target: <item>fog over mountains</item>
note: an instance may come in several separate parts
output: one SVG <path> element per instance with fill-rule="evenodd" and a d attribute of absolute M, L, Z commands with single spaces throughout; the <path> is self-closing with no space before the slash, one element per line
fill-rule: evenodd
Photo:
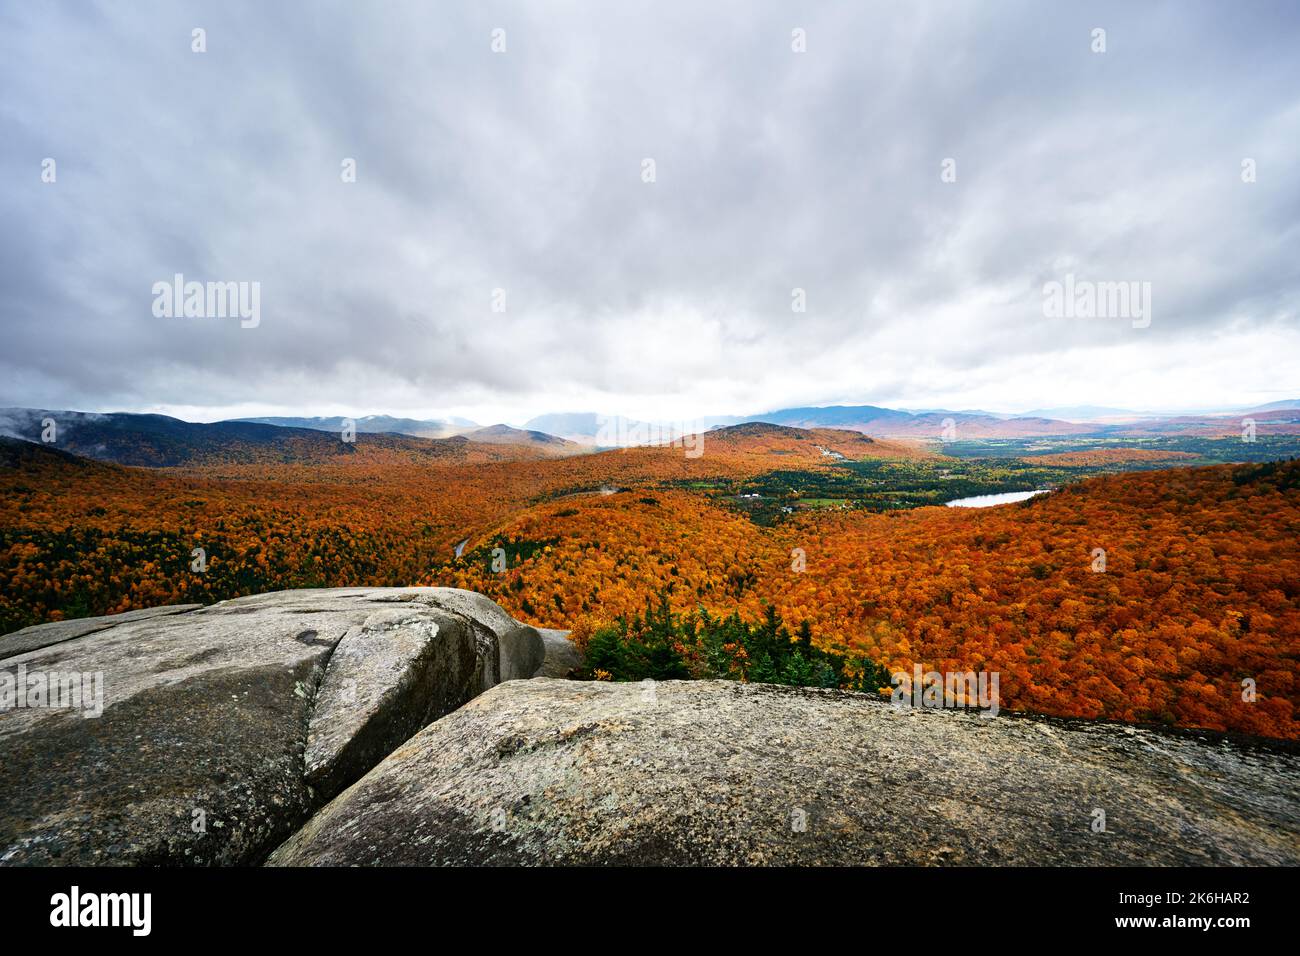
<path fill-rule="evenodd" d="M 383 415 L 367 415 L 352 419 L 355 431 L 366 433 L 396 433 L 429 438 L 443 438 L 479 427 L 476 423 L 468 419 L 456 417 L 417 420 Z M 241 421 L 288 427 L 337 432 L 343 430 L 346 420 L 344 416 L 328 416 L 324 417 L 268 417 L 237 419 Z"/>

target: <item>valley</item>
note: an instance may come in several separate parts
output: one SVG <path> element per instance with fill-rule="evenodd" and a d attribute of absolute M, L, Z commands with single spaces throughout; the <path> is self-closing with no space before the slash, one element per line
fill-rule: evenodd
<path fill-rule="evenodd" d="M 5 440 L 0 448 L 0 632 L 47 621 L 301 587 L 437 585 L 479 590 L 528 624 L 570 630 L 580 647 L 602 630 L 662 606 L 669 614 L 761 621 L 769 613 L 835 659 L 844 685 L 897 668 L 999 669 L 1006 709 L 1297 737 L 1295 652 L 1300 640 L 1300 463 L 1198 465 L 1252 456 L 1259 449 L 1233 439 L 1175 439 L 1183 447 L 1001 440 L 993 447 L 896 442 L 848 431 L 747 424 L 707 432 L 698 459 L 668 446 L 539 458 L 527 447 L 361 433 L 343 455 L 288 428 L 278 447 L 239 436 L 172 450 L 180 464 L 148 469 L 90 460 L 37 444 Z M 955 499 L 1052 488 L 1024 502 L 979 509 L 939 507 Z M 1290 436 L 1268 437 L 1271 453 L 1299 452 Z M 1260 699 L 1242 703 L 1241 682 L 1256 680 Z M 204 549 L 205 571 L 190 570 L 195 548 Z M 1096 548 L 1108 555 L 1104 574 L 1092 568 Z"/>

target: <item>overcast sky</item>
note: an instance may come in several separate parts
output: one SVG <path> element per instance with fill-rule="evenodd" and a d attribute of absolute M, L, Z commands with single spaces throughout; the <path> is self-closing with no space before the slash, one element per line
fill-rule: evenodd
<path fill-rule="evenodd" d="M 1016 410 L 1081 403 L 1144 408 L 1249 405 L 1300 395 L 1300 8 L 1294 3 L 846 3 L 738 2 L 182 3 L 10 3 L 0 6 L 0 405 L 167 412 L 199 420 L 253 414 L 452 414 L 518 423 L 539 412 L 590 410 L 666 419 L 823 403 Z M 260 324 L 244 329 L 238 319 L 156 317 L 153 285 L 179 273 L 187 280 L 260 282 Z M 1150 282 L 1150 322 L 1045 315 L 1044 285 L 1070 274 L 1084 282 Z M 194 53 L 193 29 L 205 30 L 206 52 Z M 792 310 L 793 289 L 804 289 L 806 312 Z M 342 181 L 346 158 L 356 161 L 356 182 Z"/>

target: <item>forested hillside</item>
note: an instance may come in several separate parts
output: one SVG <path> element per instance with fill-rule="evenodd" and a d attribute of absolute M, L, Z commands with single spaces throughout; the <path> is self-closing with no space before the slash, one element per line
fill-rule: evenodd
<path fill-rule="evenodd" d="M 316 465 L 215 463 L 180 471 L 129 468 L 78 459 L 23 442 L 0 445 L 0 631 L 42 621 L 293 587 L 434 584 L 481 590 L 528 622 L 572 629 L 579 643 L 662 604 L 668 613 L 759 623 L 771 612 L 818 652 L 849 663 L 836 682 L 860 683 L 865 667 L 1000 671 L 1003 707 L 1072 716 L 1160 722 L 1279 736 L 1300 736 L 1295 673 L 1300 631 L 1300 462 L 1095 475 L 1018 505 L 979 510 L 924 507 L 874 512 L 868 507 L 782 507 L 775 515 L 754 513 L 743 490 L 776 474 L 814 490 L 853 474 L 848 458 L 931 467 L 923 453 L 854 435 L 747 426 L 712 436 L 697 459 L 676 448 L 642 448 L 555 460 L 421 464 L 372 454 Z M 1242 701 L 1243 680 L 1253 680 L 1259 699 Z"/>

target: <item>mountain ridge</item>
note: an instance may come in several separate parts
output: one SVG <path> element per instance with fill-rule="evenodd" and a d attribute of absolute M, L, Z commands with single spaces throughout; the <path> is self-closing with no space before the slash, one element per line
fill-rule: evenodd
<path fill-rule="evenodd" d="M 318 454 L 326 453 L 321 438 L 333 446 L 349 421 L 358 436 L 416 453 L 430 449 L 405 444 L 410 440 L 438 442 L 464 438 L 478 444 L 515 447 L 537 455 L 567 455 L 608 448 L 671 443 L 688 434 L 704 434 L 746 423 L 764 423 L 795 428 L 845 430 L 887 440 L 954 441 L 1034 438 L 1232 437 L 1261 426 L 1268 434 L 1300 434 L 1300 399 L 1217 413 L 1151 414 L 1101 406 L 1076 406 L 1042 410 L 1068 415 L 1089 412 L 1100 420 L 1071 420 L 1031 415 L 1008 416 L 985 411 L 907 410 L 871 405 L 799 406 L 748 416 L 714 416 L 688 421 L 663 423 L 585 412 L 548 413 L 530 418 L 521 429 L 505 423 L 483 426 L 461 417 L 414 419 L 375 414 L 352 419 L 341 416 L 241 418 L 204 423 L 151 413 L 58 411 L 22 407 L 0 408 L 0 435 L 39 441 L 47 418 L 74 444 L 62 446 L 90 458 L 149 466 L 186 463 L 186 444 L 208 447 L 222 443 L 241 448 L 241 457 L 257 456 L 250 447 L 293 442 Z M 137 434 L 150 450 L 120 451 L 128 434 Z"/>

